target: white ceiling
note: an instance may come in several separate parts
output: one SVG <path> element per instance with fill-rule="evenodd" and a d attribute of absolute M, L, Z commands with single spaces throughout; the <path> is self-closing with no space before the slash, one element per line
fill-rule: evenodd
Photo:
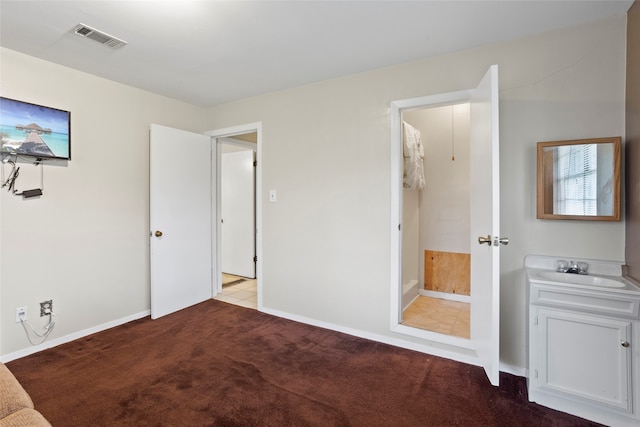
<path fill-rule="evenodd" d="M 626 13 L 634 0 L 605 0 L 415 1 L 216 1 L 192 0 L 170 1 L 10 1 L 0 0 L 0 46 L 200 106 L 207 106 L 332 78 L 570 26 Z M 73 33 L 73 28 L 80 22 L 129 42 L 127 46 L 114 50 Z"/>

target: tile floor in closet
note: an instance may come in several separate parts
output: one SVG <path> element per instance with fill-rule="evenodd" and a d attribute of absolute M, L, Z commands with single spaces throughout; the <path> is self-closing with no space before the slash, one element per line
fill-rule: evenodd
<path fill-rule="evenodd" d="M 418 296 L 403 313 L 403 325 L 409 326 L 440 333 L 466 338 L 470 338 L 470 304 L 462 302 L 424 296 Z"/>

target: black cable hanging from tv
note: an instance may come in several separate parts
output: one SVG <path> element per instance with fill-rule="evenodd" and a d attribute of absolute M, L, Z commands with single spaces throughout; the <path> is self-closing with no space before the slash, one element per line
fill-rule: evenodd
<path fill-rule="evenodd" d="M 8 156 L 3 161 L 2 175 L 4 179 L 4 164 L 11 164 L 12 168 L 11 172 L 6 180 L 5 179 L 1 188 L 8 187 L 7 191 L 17 196 L 23 196 L 23 198 L 28 198 L 40 196 L 43 194 L 43 159 L 38 157 L 34 162 L 34 166 L 40 166 L 41 172 L 40 188 L 31 189 L 20 192 L 16 187 L 16 183 L 20 170 L 20 166 L 16 167 L 17 157 L 16 155 L 16 160 L 12 161 Z"/>

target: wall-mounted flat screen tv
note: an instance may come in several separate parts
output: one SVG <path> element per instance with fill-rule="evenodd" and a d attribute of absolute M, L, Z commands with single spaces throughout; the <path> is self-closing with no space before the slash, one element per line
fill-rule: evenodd
<path fill-rule="evenodd" d="M 71 156 L 70 148 L 70 112 L 54 108 L 42 106 L 7 98 L 0 97 L 0 134 L 2 142 L 0 152 L 15 154 L 19 156 L 30 156 L 44 159 L 49 158 L 70 160 Z"/>

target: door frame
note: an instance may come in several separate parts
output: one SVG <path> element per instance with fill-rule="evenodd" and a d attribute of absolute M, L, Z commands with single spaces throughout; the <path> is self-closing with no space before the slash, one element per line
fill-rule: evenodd
<path fill-rule="evenodd" d="M 403 169 L 402 122 L 402 113 L 407 111 L 453 105 L 469 102 L 473 93 L 473 89 L 394 101 L 391 104 L 391 227 L 390 302 L 390 325 L 393 332 L 440 343 L 466 350 L 473 350 L 474 348 L 470 339 L 463 338 L 420 329 L 408 326 L 402 324 L 402 233 L 401 229 L 403 209 L 402 183 Z M 448 358 L 468 363 L 477 364 L 474 357 L 464 357 L 455 352 L 449 353 L 434 353 Z"/>
<path fill-rule="evenodd" d="M 491 384 L 495 386 L 499 386 L 499 236 L 499 201 L 498 123 L 498 65 L 492 65 L 474 89 L 395 101 L 391 102 L 391 155 L 391 219 L 390 312 L 390 329 L 394 332 L 431 341 L 429 353 L 476 365 L 483 367 Z M 403 158 L 402 113 L 406 111 L 466 103 L 471 103 L 471 119 L 470 128 L 471 144 L 481 143 L 485 146 L 490 143 L 491 167 L 498 169 L 490 173 L 491 195 L 491 222 L 489 232 L 495 236 L 491 251 L 491 262 L 493 267 L 488 287 L 492 312 L 488 315 L 490 332 L 486 335 L 484 328 L 476 327 L 481 324 L 473 321 L 476 307 L 474 303 L 474 277 L 472 260 L 471 329 L 470 340 L 415 328 L 402 325 L 402 262 Z M 480 102 L 490 107 L 482 109 L 479 117 L 481 121 L 474 124 L 474 105 Z M 470 233 L 476 233 L 472 217 Z M 472 209 L 474 209 L 474 196 L 472 187 Z M 476 268 L 482 274 L 489 273 Z M 480 284 L 486 278 L 480 276 Z M 471 171 L 475 170 L 472 159 Z M 490 122 L 487 126 L 487 116 Z"/>
<path fill-rule="evenodd" d="M 262 122 L 256 122 L 225 128 L 208 131 L 204 133 L 211 137 L 215 160 L 213 167 L 216 178 L 217 198 L 214 219 L 216 224 L 213 228 L 216 253 L 214 264 L 214 276 L 213 291 L 215 296 L 221 291 L 222 285 L 221 258 L 220 248 L 221 244 L 219 237 L 221 233 L 221 205 L 219 200 L 221 193 L 221 172 L 220 167 L 222 154 L 218 146 L 224 142 L 224 138 L 230 138 L 239 135 L 256 132 L 257 140 L 255 146 L 257 166 L 255 172 L 255 194 L 256 254 L 257 258 L 256 267 L 257 291 L 257 310 L 262 312 L 263 302 L 263 283 L 262 276 L 263 268 L 262 198 Z"/>

